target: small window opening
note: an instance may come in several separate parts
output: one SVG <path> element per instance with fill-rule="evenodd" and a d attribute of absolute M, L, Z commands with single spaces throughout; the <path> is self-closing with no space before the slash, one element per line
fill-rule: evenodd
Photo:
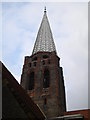
<path fill-rule="evenodd" d="M 30 66 L 31 68 L 31 63 L 29 64 Z"/>
<path fill-rule="evenodd" d="M 44 60 L 45 59 L 48 58 L 48 55 L 43 55 Z"/>
<path fill-rule="evenodd" d="M 45 65 L 45 61 L 44 60 L 42 61 L 43 65 Z"/>
<path fill-rule="evenodd" d="M 48 104 L 47 103 L 47 99 L 45 97 L 44 99 L 44 105 Z"/>
<path fill-rule="evenodd" d="M 50 84 L 50 77 L 49 70 L 45 70 L 44 73 L 43 86 L 43 88 L 48 88 Z"/>
<path fill-rule="evenodd" d="M 34 88 L 34 72 L 32 72 L 30 73 L 29 82 L 29 90 L 35 89 Z"/>
<path fill-rule="evenodd" d="M 33 65 L 36 66 L 36 62 L 34 62 Z"/>
<path fill-rule="evenodd" d="M 37 61 L 37 57 L 35 57 L 31 60 L 33 61 Z"/>

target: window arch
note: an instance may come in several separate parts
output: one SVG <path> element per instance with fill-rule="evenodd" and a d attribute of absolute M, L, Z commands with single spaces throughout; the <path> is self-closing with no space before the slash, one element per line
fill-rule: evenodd
<path fill-rule="evenodd" d="M 45 59 L 49 57 L 48 55 L 43 55 L 44 60 Z"/>
<path fill-rule="evenodd" d="M 32 72 L 30 73 L 29 82 L 29 90 L 33 90 L 34 88 L 34 72 Z"/>
<path fill-rule="evenodd" d="M 37 61 L 37 57 L 35 57 L 31 60 L 33 61 Z"/>
<path fill-rule="evenodd" d="M 50 74 L 48 69 L 45 69 L 44 74 L 43 84 L 43 88 L 48 88 L 50 85 Z"/>

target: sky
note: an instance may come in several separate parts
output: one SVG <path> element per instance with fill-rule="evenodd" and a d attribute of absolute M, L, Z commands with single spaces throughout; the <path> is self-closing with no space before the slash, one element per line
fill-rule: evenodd
<path fill-rule="evenodd" d="M 54 41 L 56 46 L 57 53 L 60 58 L 60 64 L 63 68 L 63 73 L 65 85 L 66 94 L 67 110 L 69 111 L 88 108 L 88 5 L 87 1 L 85 2 L 7 2 L 4 0 L 4 2 L 2 2 L 2 42 L 2 53 L 2 57 L 1 59 L 4 64 L 14 76 L 20 84 L 20 79 L 24 62 L 24 57 L 26 56 L 30 56 L 32 53 L 33 48 L 40 25 L 44 12 L 44 8 L 46 5 L 47 10 L 47 14 L 52 32 L 53 34 Z M 1 54 L 0 52 L 0 56 L 1 58 Z"/>

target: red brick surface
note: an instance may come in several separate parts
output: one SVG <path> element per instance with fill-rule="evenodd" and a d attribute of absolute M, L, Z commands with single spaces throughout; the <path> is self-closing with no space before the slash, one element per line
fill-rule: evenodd
<path fill-rule="evenodd" d="M 63 71 L 62 67 L 60 67 L 59 61 L 60 59 L 55 52 L 39 52 L 35 54 L 30 56 L 26 56 L 23 68 L 21 80 L 21 85 L 22 85 L 24 89 L 26 89 L 28 93 L 32 98 L 36 104 L 38 104 L 42 110 L 45 114 L 46 116 L 51 117 L 55 117 L 59 115 L 63 115 L 63 114 L 66 110 L 66 105 L 65 94 L 64 79 L 63 75 Z M 47 68 L 48 69 L 50 77 L 50 84 L 48 88 L 43 88 L 44 72 Z M 28 90 L 29 80 L 30 82 L 30 76 L 29 78 L 31 72 L 33 72 L 35 73 L 34 80 L 34 89 L 32 90 Z M 45 97 L 47 100 L 47 104 L 45 107 L 44 104 L 43 105 Z M 37 63 L 35 67 L 33 64 L 35 62 Z M 45 58 L 44 57 L 45 55 L 49 57 Z M 46 63 L 44 64 L 43 65 L 43 60 Z M 50 60 L 50 63 L 47 62 Z M 31 64 L 31 67 L 28 65 Z M 34 58 L 38 57 L 37 58 L 37 59 Z"/>

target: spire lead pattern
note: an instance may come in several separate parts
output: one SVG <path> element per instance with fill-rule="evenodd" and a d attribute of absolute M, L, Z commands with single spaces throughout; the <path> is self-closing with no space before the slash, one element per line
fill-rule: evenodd
<path fill-rule="evenodd" d="M 38 52 L 50 52 L 55 51 L 56 53 L 56 50 L 53 38 L 49 23 L 46 12 L 46 8 L 45 6 L 43 18 L 38 32 L 36 40 L 32 54 L 34 54 Z"/>

